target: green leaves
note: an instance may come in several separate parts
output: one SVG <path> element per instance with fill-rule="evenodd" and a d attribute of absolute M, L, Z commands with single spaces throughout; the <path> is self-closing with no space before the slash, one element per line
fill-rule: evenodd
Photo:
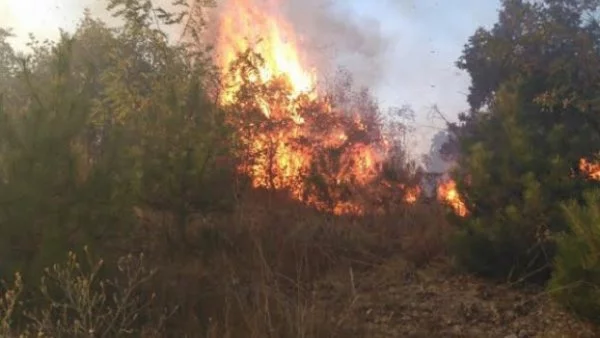
<path fill-rule="evenodd" d="M 88 244 L 101 251 L 114 252 L 119 242 L 115 238 L 125 239 L 136 219 L 133 209 L 144 210 L 151 209 L 178 217 L 178 236 L 182 236 L 191 215 L 229 207 L 232 196 L 230 169 L 217 166 L 216 158 L 228 156 L 231 136 L 219 111 L 207 93 L 205 78 L 213 75 L 199 55 L 191 55 L 182 45 L 169 45 L 160 29 L 150 26 L 154 12 L 149 1 L 116 0 L 109 5 L 126 21 L 121 29 L 110 29 L 105 24 L 86 15 L 73 35 L 63 34 L 58 43 L 40 43 L 32 39 L 32 53 L 20 59 L 21 67 L 7 77 L 0 77 L 0 94 L 5 89 L 0 108 L 0 259 L 9 270 L 19 268 L 27 275 L 32 271 L 39 271 L 73 246 Z M 4 39 L 4 30 L 0 34 L 0 65 L 4 65 L 2 56 L 12 53 Z M 168 20 L 168 13 L 158 10 Z"/>
<path fill-rule="evenodd" d="M 487 257 L 488 261 L 465 261 L 473 271 L 504 277 L 530 276 L 550 264 L 555 244 L 547 237 L 538 234 L 568 230 L 567 223 L 560 207 L 565 200 L 572 199 L 581 200 L 584 186 L 592 184 L 574 175 L 580 158 L 588 158 L 599 150 L 600 136 L 596 115 L 590 107 L 600 95 L 600 89 L 594 84 L 600 81 L 599 33 L 594 22 L 584 19 L 585 11 L 598 6 L 598 2 L 568 1 L 547 1 L 535 3 L 518 0 L 505 0 L 495 26 L 489 30 L 479 29 L 469 41 L 458 64 L 459 68 L 469 71 L 473 81 L 469 98 L 471 112 L 462 117 L 463 124 L 456 128 L 456 141 L 461 151 L 455 178 L 461 183 L 469 176 L 470 183 L 459 184 L 460 193 L 467 198 L 472 217 L 461 224 L 475 237 L 465 237 L 463 245 L 472 246 L 469 254 L 478 255 L 481 241 L 487 241 L 490 246 L 499 248 L 480 257 Z M 505 246 L 513 248 L 505 251 L 497 246 Z"/>
<path fill-rule="evenodd" d="M 597 315 L 600 310 L 600 292 L 598 288 L 600 281 L 600 190 L 587 190 L 584 195 L 584 205 L 573 200 L 563 203 L 562 208 L 568 221 L 570 232 L 557 235 L 558 252 L 554 262 L 555 270 L 549 285 L 550 290 L 557 300 L 580 316 L 593 321 L 598 321 Z"/>

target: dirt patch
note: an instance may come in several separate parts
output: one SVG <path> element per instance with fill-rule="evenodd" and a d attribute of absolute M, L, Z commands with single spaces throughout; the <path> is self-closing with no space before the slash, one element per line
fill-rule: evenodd
<path fill-rule="evenodd" d="M 316 290 L 321 301 L 325 303 L 332 320 L 345 334 L 359 337 L 483 337 L 518 338 L 541 337 L 597 337 L 598 333 L 593 326 L 577 320 L 561 309 L 540 288 L 517 289 L 457 273 L 445 261 L 420 269 L 414 269 L 402 259 L 393 259 L 380 266 L 363 272 L 356 272 L 349 268 L 319 283 Z"/>

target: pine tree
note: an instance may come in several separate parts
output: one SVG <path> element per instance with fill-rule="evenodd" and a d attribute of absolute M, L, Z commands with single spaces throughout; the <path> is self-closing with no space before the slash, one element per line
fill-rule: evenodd
<path fill-rule="evenodd" d="M 469 72 L 473 80 L 469 98 L 471 112 L 461 115 L 461 125 L 452 126 L 454 137 L 447 149 L 459 150 L 457 170 L 454 177 L 471 213 L 469 217 L 459 222 L 463 229 L 457 243 L 458 257 L 470 268 L 479 273 L 516 280 L 529 279 L 545 280 L 549 276 L 555 247 L 551 235 L 569 229 L 559 204 L 572 197 L 580 201 L 585 187 L 590 185 L 578 167 L 580 158 L 591 158 L 599 149 L 600 137 L 594 105 L 599 93 L 593 82 L 599 80 L 600 58 L 596 51 L 599 33 L 597 21 L 584 19 L 585 11 L 598 4 L 573 1 L 551 1 L 533 3 L 517 0 L 505 0 L 496 25 L 490 30 L 479 29 L 470 40 L 459 63 L 459 67 Z"/>
<path fill-rule="evenodd" d="M 570 201 L 562 205 L 571 231 L 558 236 L 558 252 L 554 262 L 555 269 L 549 285 L 549 290 L 559 302 L 577 314 L 587 319 L 600 322 L 598 315 L 600 308 L 600 190 L 588 190 L 584 196 L 585 201 L 583 205 L 576 201 Z"/>

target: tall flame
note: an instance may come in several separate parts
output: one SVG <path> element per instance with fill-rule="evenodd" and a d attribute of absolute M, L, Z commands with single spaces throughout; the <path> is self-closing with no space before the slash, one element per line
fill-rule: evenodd
<path fill-rule="evenodd" d="M 251 0 L 229 0 L 221 14 L 217 50 L 222 69 L 228 69 L 233 62 L 237 59 L 239 54 L 251 48 L 264 58 L 264 66 L 260 68 L 256 81 L 265 83 L 283 75 L 291 85 L 291 94 L 296 97 L 303 93 L 313 93 L 316 80 L 315 72 L 307 70 L 301 61 L 296 37 L 292 28 L 276 11 L 275 5 L 270 8 L 260 8 Z M 237 73 L 227 81 L 228 86 L 221 98 L 221 103 L 226 104 L 235 101 L 235 94 L 241 89 L 242 81 L 241 74 Z M 264 114 L 270 115 L 265 108 Z"/>
<path fill-rule="evenodd" d="M 254 187 L 289 191 L 294 198 L 338 214 L 364 212 L 364 206 L 358 201 L 348 197 L 356 187 L 366 187 L 374 183 L 381 174 L 382 161 L 387 150 L 387 144 L 379 129 L 371 127 L 359 112 L 342 112 L 334 108 L 329 97 L 318 95 L 316 72 L 306 67 L 306 59 L 300 52 L 299 39 L 279 11 L 275 0 L 258 4 L 258 0 L 227 0 L 221 8 L 216 47 L 219 66 L 225 70 L 221 80 L 225 87 L 219 98 L 221 105 L 234 112 L 233 124 L 238 128 L 245 154 L 239 169 L 250 177 Z M 404 202 L 415 203 L 421 190 L 413 188 L 407 190 Z M 245 55 L 251 62 L 240 67 L 240 55 Z M 256 116 L 252 111 L 259 111 L 261 116 Z M 314 181 L 310 187 L 306 182 L 310 180 Z"/>

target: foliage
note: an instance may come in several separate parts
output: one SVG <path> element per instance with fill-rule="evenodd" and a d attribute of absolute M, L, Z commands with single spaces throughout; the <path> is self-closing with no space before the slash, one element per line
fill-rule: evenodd
<path fill-rule="evenodd" d="M 399 185 L 414 186 L 415 170 L 407 157 L 405 146 L 392 131 L 386 134 L 386 127 L 401 125 L 397 122 L 384 124 L 383 115 L 371 94 L 367 89 L 356 90 L 349 76 L 339 71 L 333 85 L 314 96 L 310 93 L 294 93 L 289 79 L 282 77 L 258 81 L 252 80 L 261 77 L 260 69 L 266 61 L 258 54 L 250 49 L 240 55 L 227 74 L 236 88 L 234 93 L 226 92 L 227 102 L 225 109 L 228 123 L 234 128 L 238 143 L 236 157 L 242 163 L 246 172 L 259 172 L 259 186 L 271 190 L 289 189 L 306 202 L 324 211 L 341 210 L 352 210 L 357 205 L 364 206 L 373 204 L 374 208 L 385 203 L 402 203 L 401 198 L 404 189 Z M 361 157 L 374 156 L 373 162 L 385 159 L 386 171 L 379 171 L 366 164 L 362 170 Z M 380 192 L 390 193 L 381 185 L 384 180 L 395 184 L 393 189 L 397 189 L 395 199 L 387 201 L 385 196 L 379 196 Z"/>
<path fill-rule="evenodd" d="M 0 209 L 1 268 L 7 272 L 18 268 L 26 276 L 53 262 L 69 248 L 85 244 L 107 252 L 125 251 L 127 235 L 136 219 L 134 207 L 168 211 L 178 215 L 178 221 L 170 232 L 181 242 L 191 214 L 232 208 L 231 169 L 218 163 L 217 159 L 227 155 L 230 133 L 225 128 L 222 115 L 207 94 L 207 81 L 214 73 L 204 54 L 197 51 L 191 52 L 183 46 L 169 44 L 153 15 L 157 10 L 146 2 L 142 7 L 138 1 L 115 2 L 110 4 L 125 23 L 119 29 L 111 29 L 87 13 L 72 36 L 63 33 L 59 43 L 31 41 L 32 53 L 16 58 L 5 41 L 6 33 L 1 34 L 2 67 L 13 69 L 0 83 L 0 93 L 8 82 L 1 104 L 0 166 L 2 197 Z"/>
<path fill-rule="evenodd" d="M 263 337 L 272 334 L 278 337 L 341 337 L 364 336 L 364 334 L 346 332 L 349 325 L 347 315 L 353 312 L 356 295 L 350 288 L 350 269 L 356 276 L 356 287 L 362 285 L 358 279 L 361 273 L 397 254 L 408 258 L 410 266 L 425 265 L 444 254 L 446 237 L 450 229 L 444 221 L 442 210 L 424 206 L 407 209 L 398 208 L 386 216 L 359 218 L 349 217 L 332 217 L 300 203 L 291 202 L 283 192 L 270 199 L 271 194 L 264 191 L 248 191 L 246 196 L 240 196 L 240 206 L 230 215 L 197 217 L 188 236 L 191 252 L 173 252 L 165 238 L 158 238 L 153 242 L 145 241 L 140 248 L 149 254 L 148 259 L 161 267 L 152 289 L 160 290 L 157 301 L 170 307 L 177 305 L 180 310 L 167 322 L 167 330 L 175 338 L 192 332 L 209 337 Z M 323 298 L 317 290 L 318 285 L 331 281 L 345 289 L 332 303 L 328 294 Z M 161 214 L 145 220 L 148 229 L 159 229 L 165 225 Z"/>
<path fill-rule="evenodd" d="M 5 282 L 3 282 L 2 289 L 2 294 L 0 300 L 0 334 L 4 337 L 8 337 L 13 333 L 15 312 L 17 309 L 20 299 L 19 299 L 23 291 L 23 282 L 20 274 L 16 272 L 12 285 L 9 285 Z"/>
<path fill-rule="evenodd" d="M 13 73 L 15 65 L 15 57 L 14 52 L 11 46 L 7 40 L 11 35 L 10 31 L 0 28 L 0 92 L 6 90 L 5 86 L 7 81 Z"/>
<path fill-rule="evenodd" d="M 548 275 L 554 248 L 550 234 L 566 230 L 567 226 L 559 205 L 569 198 L 581 199 L 583 188 L 595 183 L 587 181 L 578 167 L 580 158 L 592 158 L 600 141 L 595 101 L 599 93 L 595 84 L 599 80 L 600 58 L 598 54 L 599 28 L 596 19 L 586 17 L 587 11 L 599 5 L 593 1 L 559 1 L 529 2 L 517 0 L 505 0 L 498 21 L 491 30 L 480 29 L 471 37 L 458 64 L 459 68 L 468 71 L 473 80 L 469 97 L 471 112 L 461 115 L 461 124 L 451 126 L 452 137 L 445 150 L 458 159 L 454 178 L 471 214 L 469 218 L 459 221 L 462 229 L 457 245 L 459 259 L 469 268 L 482 274 L 519 280 L 531 278 L 544 281 Z"/>
<path fill-rule="evenodd" d="M 90 157 L 89 152 L 95 141 L 90 134 L 89 122 L 93 111 L 93 91 L 90 85 L 91 81 L 81 81 L 73 76 L 70 54 L 74 40 L 64 35 L 62 40 L 49 51 L 49 60 L 43 60 L 53 67 L 45 76 L 37 73 L 42 63 L 23 60 L 17 78 L 25 90 L 16 100 L 22 102 L 22 106 L 8 100 L 2 112 L 0 151 L 3 195 L 0 215 L 3 264 L 13 263 L 18 265 L 6 268 L 22 267 L 26 276 L 29 265 L 38 270 L 51 262 L 75 241 L 91 243 L 111 238 L 118 229 L 112 227 L 119 219 L 121 228 L 127 224 L 118 212 L 127 208 L 127 187 L 107 165 L 118 165 L 118 149 L 107 146 L 102 156 Z M 90 161 L 97 163 L 92 168 Z"/>
<path fill-rule="evenodd" d="M 0 329 L 4 336 L 12 336 L 16 333 L 21 337 L 31 336 L 72 337 L 107 337 L 140 334 L 140 328 L 149 325 L 149 312 L 154 298 L 145 296 L 141 292 L 143 286 L 149 282 L 157 271 L 146 268 L 143 255 L 136 257 L 132 255 L 121 257 L 118 262 L 118 275 L 113 279 L 102 278 L 103 260 L 94 261 L 85 248 L 86 260 L 81 260 L 74 252 L 69 252 L 67 261 L 62 264 L 55 264 L 50 268 L 46 268 L 38 289 L 28 298 L 37 300 L 34 304 L 28 304 L 21 299 L 24 286 L 22 279 L 17 274 L 13 285 L 5 288 L 1 307 Z M 155 318 L 159 321 L 151 323 L 153 330 L 160 330 L 165 318 Z"/>
<path fill-rule="evenodd" d="M 600 217 L 600 192 L 595 190 L 585 192 L 585 204 L 581 205 L 575 201 L 571 201 L 563 205 L 563 209 L 566 214 L 571 232 L 563 234 L 558 237 L 558 251 L 555 261 L 555 270 L 548 288 L 562 304 L 584 318 L 598 322 L 598 313 L 600 309 Z"/>

